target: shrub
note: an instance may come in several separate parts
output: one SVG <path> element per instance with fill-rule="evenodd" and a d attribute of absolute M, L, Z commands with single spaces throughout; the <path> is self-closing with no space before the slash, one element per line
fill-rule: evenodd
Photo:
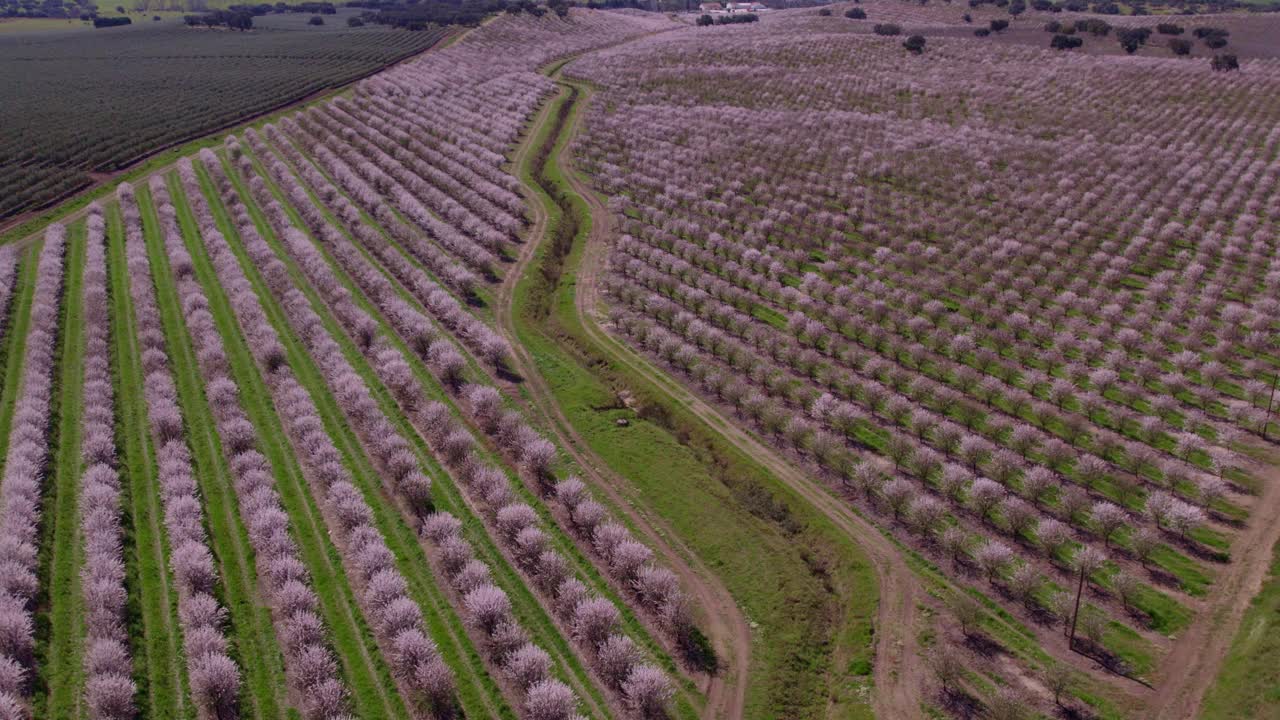
<path fill-rule="evenodd" d="M 846 18 L 860 20 L 866 19 L 867 16 L 865 10 L 855 7 L 846 11 L 844 15 Z"/>
<path fill-rule="evenodd" d="M 1168 35 L 1180 35 L 1184 32 L 1184 28 L 1179 25 L 1171 23 L 1161 23 L 1156 26 L 1157 33 Z"/>
<path fill-rule="evenodd" d="M 353 16 L 348 18 L 347 23 L 349 27 L 364 27 L 364 22 L 361 18 Z"/>
<path fill-rule="evenodd" d="M 1150 34 L 1150 30 L 1145 28 L 1123 28 L 1116 31 L 1116 36 L 1121 46 L 1127 53 L 1131 54 L 1137 51 L 1141 46 L 1145 44 Z"/>
<path fill-rule="evenodd" d="M 901 27 L 895 24 L 889 23 L 884 23 L 882 24 L 876 24 L 873 29 L 873 32 L 878 35 L 885 36 L 896 36 L 902 33 Z"/>
<path fill-rule="evenodd" d="M 1077 29 L 1083 32 L 1088 32 L 1097 36 L 1105 36 L 1109 34 L 1111 30 L 1111 26 L 1105 21 L 1095 18 L 1091 18 L 1076 22 Z"/>
<path fill-rule="evenodd" d="M 986 37 L 991 34 L 991 30 L 988 28 L 979 28 L 974 30 L 974 35 L 977 37 Z"/>
<path fill-rule="evenodd" d="M 1223 28 L 1205 26 L 1195 28 L 1192 33 L 1195 38 L 1202 39 L 1217 36 L 1226 37 L 1230 35 L 1229 31 Z"/>
<path fill-rule="evenodd" d="M 1226 71 L 1239 70 L 1240 68 L 1237 56 L 1233 54 L 1214 55 L 1211 61 L 1211 66 L 1214 71 Z"/>
<path fill-rule="evenodd" d="M 925 48 L 926 40 L 922 35 L 912 35 L 903 43 L 903 47 L 909 51 L 916 54 L 922 53 Z"/>
<path fill-rule="evenodd" d="M 701 27 L 710 26 L 715 24 L 715 19 L 709 14 L 704 14 L 698 17 L 696 22 L 697 26 Z"/>
<path fill-rule="evenodd" d="M 325 23 L 323 18 L 318 15 L 313 15 L 308 22 L 309 25 L 316 26 L 324 25 Z"/>
<path fill-rule="evenodd" d="M 1179 38 L 1173 38 L 1169 40 L 1169 49 L 1176 55 L 1185 56 L 1190 54 L 1193 46 L 1190 40 Z"/>
<path fill-rule="evenodd" d="M 1001 19 L 994 19 L 990 21 L 990 30 L 993 32 L 1001 32 L 1005 30 L 1009 27 L 1009 21 Z"/>
<path fill-rule="evenodd" d="M 832 15 L 831 9 L 827 8 L 823 8 L 818 11 L 818 16 L 828 17 Z"/>

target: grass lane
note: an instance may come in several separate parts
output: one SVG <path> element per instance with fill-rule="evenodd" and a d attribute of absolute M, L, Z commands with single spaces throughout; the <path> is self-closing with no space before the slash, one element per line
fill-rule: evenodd
<path fill-rule="evenodd" d="M 1280 720 L 1280 543 L 1272 551 L 1272 564 L 1263 586 L 1246 612 L 1215 682 L 1205 697 L 1201 709 L 1201 720 Z"/>
<path fill-rule="evenodd" d="M 410 712 L 394 690 L 395 684 L 388 667 L 380 654 L 374 634 L 361 614 L 355 596 L 334 545 L 271 399 L 270 393 L 242 334 L 232 305 L 219 284 L 217 274 L 202 244 L 189 238 L 187 245 L 223 339 L 232 375 L 240 388 L 241 405 L 258 431 L 258 447 L 270 461 L 282 504 L 291 517 L 291 533 L 309 570 L 335 653 L 341 662 L 345 680 L 352 693 L 353 708 L 360 717 L 407 718 Z M 230 217 L 200 162 L 193 163 L 218 227 L 230 243 L 238 236 Z"/>
<path fill-rule="evenodd" d="M 515 718 L 516 714 L 491 678 L 479 651 L 469 640 L 461 619 L 449 603 L 446 595 L 432 574 L 429 562 L 413 528 L 379 480 L 380 474 L 367 455 L 332 393 L 322 372 L 301 341 L 293 332 L 281 307 L 238 242 L 238 237 L 227 238 L 239 258 L 286 350 L 289 362 L 298 380 L 312 395 L 327 431 L 342 454 L 355 486 L 361 490 L 374 513 L 374 521 L 397 558 L 399 568 L 409 585 L 410 594 L 423 610 L 429 634 L 438 644 L 442 656 L 456 674 L 459 700 L 468 716 Z M 257 206 L 235 169 L 224 161 L 224 165 L 262 236 L 280 252 L 268 221 Z M 322 314 L 322 319 L 331 331 L 341 332 L 333 319 Z M 438 475 L 429 469 L 434 481 L 433 494 L 438 492 Z M 303 284 L 304 291 L 313 291 Z"/>
<path fill-rule="evenodd" d="M 220 568 L 222 601 L 229 613 L 231 656 L 242 669 L 241 706 L 243 716 L 262 720 L 285 717 L 283 657 L 275 640 L 271 615 L 258 596 L 256 567 L 246 531 L 236 511 L 231 488 L 232 479 L 224 459 L 212 414 L 206 401 L 193 345 L 188 333 L 157 218 L 156 209 L 148 188 L 137 188 L 137 200 L 143 214 L 146 242 L 169 354 L 195 470 L 205 508 L 209 539 Z M 170 177 L 169 190 L 184 235 L 195 232 L 194 221 L 176 180 Z"/>
<path fill-rule="evenodd" d="M 50 426 L 56 429 L 50 450 L 52 469 L 45 483 L 44 516 L 41 535 L 41 601 L 37 616 L 37 693 L 33 701 L 33 716 L 49 718 L 81 718 L 86 712 L 82 705 L 84 676 L 82 661 L 84 634 L 80 572 L 84 559 L 78 509 L 78 497 L 82 465 L 80 444 L 84 353 L 84 319 L 82 289 L 87 245 L 86 223 L 82 221 L 68 227 L 65 270 L 55 377 L 54 413 Z"/>
<path fill-rule="evenodd" d="M 8 441 L 11 429 L 16 399 L 18 395 L 24 358 L 23 348 L 30 323 L 30 316 L 40 243 L 34 243 L 20 255 L 9 312 L 4 325 L 5 340 L 0 348 L 4 370 L 3 388 L 0 392 L 0 477 L 2 475 L 7 456 Z"/>
<path fill-rule="evenodd" d="M 188 720 L 195 717 L 194 706 L 187 702 L 186 673 L 177 614 L 177 592 L 169 571 L 168 546 L 163 524 L 157 468 L 148 420 L 141 363 L 125 253 L 123 221 L 118 207 L 114 205 L 107 207 L 109 294 L 112 306 L 111 319 L 112 366 L 117 418 L 116 435 L 119 445 L 125 555 L 128 597 L 127 614 L 134 661 L 139 716 Z"/>
<path fill-rule="evenodd" d="M 875 574 L 864 553 L 770 475 L 743 458 L 713 435 L 695 431 L 678 412 L 645 391 L 583 333 L 575 312 L 576 273 L 590 223 L 589 210 L 574 193 L 568 193 L 581 226 L 570 247 L 555 251 L 544 243 L 516 287 L 512 313 L 520 343 L 529 351 L 570 423 L 612 470 L 633 481 L 637 505 L 655 509 L 724 581 L 759 632 L 753 634 L 752 662 L 745 717 L 806 716 L 824 707 L 831 716 L 867 718 L 872 654 L 872 623 L 877 605 Z M 531 154 L 517 170 L 548 213 L 549 232 L 561 221 L 565 212 L 534 179 L 536 158 Z M 568 188 L 559 162 L 549 162 L 544 173 L 552 184 Z M 550 156 L 554 160 L 562 152 L 577 116 L 570 117 Z M 638 398 L 645 412 L 639 413 L 619 401 L 620 392 Z"/>

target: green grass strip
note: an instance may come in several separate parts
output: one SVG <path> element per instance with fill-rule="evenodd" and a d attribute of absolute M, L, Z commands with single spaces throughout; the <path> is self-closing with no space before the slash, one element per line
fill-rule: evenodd
<path fill-rule="evenodd" d="M 44 516 L 41 531 L 41 601 L 37 617 L 37 692 L 33 704 L 33 715 L 46 718 L 81 718 L 86 712 L 82 705 L 84 677 L 82 659 L 84 632 L 80 572 L 84 559 L 78 509 L 78 497 L 82 465 L 80 444 L 84 353 L 83 275 L 86 257 L 87 231 L 84 221 L 68 227 L 63 294 L 55 376 L 52 427 L 57 429 L 50 448 L 52 471 L 45 483 Z"/>
<path fill-rule="evenodd" d="M 557 161 L 577 116 L 571 115 L 554 147 L 544 174 L 568 196 L 572 211 L 580 214 L 580 229 L 567 253 L 558 259 L 544 242 L 515 290 L 513 314 L 519 342 L 528 349 L 569 422 L 612 470 L 634 483 L 637 506 L 653 508 L 725 582 L 759 632 L 754 638 L 746 712 L 747 717 L 808 717 L 824 708 L 839 717 L 870 718 L 868 696 L 872 655 L 872 625 L 877 599 L 875 573 L 860 549 L 769 474 L 714 435 L 695 428 L 700 425 L 634 378 L 626 378 L 605 350 L 596 349 L 578 323 L 574 307 L 576 273 L 591 221 L 589 209 L 571 189 Z M 563 211 L 534 180 L 534 154 L 517 169 L 548 213 L 549 233 L 561 222 Z M 640 414 L 618 402 L 618 389 L 630 388 L 652 412 Z M 546 272 L 547 263 L 562 263 L 563 272 Z"/>
<path fill-rule="evenodd" d="M 288 361 L 298 380 L 311 394 L 326 429 L 343 458 L 354 485 L 361 491 L 374 513 L 374 523 L 397 558 L 398 567 L 408 583 L 410 595 L 422 608 L 428 633 L 437 643 L 443 658 L 455 673 L 459 700 L 467 716 L 515 718 L 516 714 L 502 696 L 501 691 L 491 677 L 478 650 L 469 640 L 462 621 L 450 604 L 445 593 L 437 584 L 414 529 L 399 511 L 379 479 L 380 474 L 364 450 L 327 384 L 324 375 L 290 326 L 282 308 L 270 292 L 257 269 L 239 244 L 238 236 L 228 238 L 286 350 Z M 256 205 L 236 169 L 223 163 L 261 235 L 281 253 L 268 222 Z M 332 319 L 322 314 L 322 319 L 331 332 L 340 332 Z M 311 287 L 302 285 L 310 293 Z"/>
<path fill-rule="evenodd" d="M 1246 612 L 1214 684 L 1206 695 L 1201 708 L 1201 720 L 1275 720 L 1280 717 L 1280 544 L 1273 546 L 1273 557 L 1268 576 Z"/>
<path fill-rule="evenodd" d="M 282 504 L 291 519 L 291 533 L 311 574 L 313 586 L 352 697 L 353 708 L 360 717 L 409 718 L 409 711 L 397 693 L 391 673 L 380 653 L 373 633 L 361 613 L 339 557 L 295 455 L 287 440 L 288 436 L 238 323 L 234 312 L 202 243 L 188 238 L 187 246 L 210 303 L 210 307 L 224 342 L 233 377 L 239 386 L 242 407 L 258 431 L 258 448 L 270 461 Z M 237 232 L 200 162 L 195 164 L 205 196 L 221 232 L 229 239 L 237 236 Z"/>
<path fill-rule="evenodd" d="M 2 475 L 7 456 L 8 441 L 11 431 L 16 399 L 20 390 L 22 368 L 24 364 L 24 353 L 25 341 L 30 323 L 30 313 L 33 297 L 40 243 L 35 243 L 30 246 L 20 258 L 20 262 L 16 272 L 14 289 L 8 316 L 4 326 L 5 340 L 0 349 L 4 370 L 3 389 L 0 393 L 0 451 L 0 477 Z"/>
<path fill-rule="evenodd" d="M 232 480 L 225 462 L 212 415 L 205 398 L 196 354 L 181 311 L 181 305 L 149 191 L 140 187 L 136 196 L 144 218 L 144 232 L 173 374 L 177 388 L 195 473 L 200 486 L 210 544 L 220 566 L 222 599 L 229 612 L 231 654 L 242 672 L 241 713 L 260 720 L 285 716 L 282 697 L 285 689 L 283 658 L 275 640 L 271 614 L 260 601 L 256 590 L 257 574 L 247 533 L 236 512 L 231 486 Z M 195 233 L 194 219 L 176 182 L 171 177 L 169 191 L 184 235 Z"/>
<path fill-rule="evenodd" d="M 149 427 L 141 361 L 126 258 L 122 217 L 117 205 L 107 207 L 109 291 L 111 309 L 112 368 L 117 418 L 116 437 L 120 451 L 121 493 L 128 600 L 127 611 L 128 634 L 132 641 L 139 716 L 190 720 L 195 717 L 195 707 L 187 701 L 186 673 L 177 608 L 177 592 L 169 571 L 167 538 L 164 530 L 156 461 Z"/>

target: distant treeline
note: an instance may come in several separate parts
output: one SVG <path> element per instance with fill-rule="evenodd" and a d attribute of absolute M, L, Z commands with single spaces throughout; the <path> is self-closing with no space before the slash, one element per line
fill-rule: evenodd
<path fill-rule="evenodd" d="M 232 29 L 247 30 L 252 29 L 254 17 L 271 14 L 290 13 L 305 13 L 315 15 L 336 14 L 336 8 L 331 2 L 306 2 L 292 5 L 281 2 L 274 4 L 265 3 L 253 5 L 233 5 L 224 10 L 216 10 L 205 13 L 184 16 L 185 23 L 189 26 L 204 26 L 211 27 L 224 26 Z"/>
<path fill-rule="evenodd" d="M 470 25 L 478 23 L 489 15 L 508 10 L 507 0 L 471 0 L 423 2 L 416 0 L 351 0 L 346 3 L 347 7 L 362 8 L 366 10 L 362 17 L 367 22 L 415 30 L 425 29 L 430 25 Z"/>
<path fill-rule="evenodd" d="M 1089 12 L 1105 15 L 1118 15 L 1123 13 L 1120 4 L 1114 0 L 967 0 L 971 8 L 989 5 L 1005 9 L 1015 17 L 1030 9 L 1042 12 Z M 1214 0 L 1198 3 L 1193 0 L 1137 0 L 1129 3 L 1132 15 L 1149 15 L 1151 7 L 1180 9 L 1182 15 L 1226 12 L 1233 10 L 1245 10 L 1253 12 L 1271 12 L 1280 11 L 1280 0 L 1265 3 L 1248 0 Z"/>

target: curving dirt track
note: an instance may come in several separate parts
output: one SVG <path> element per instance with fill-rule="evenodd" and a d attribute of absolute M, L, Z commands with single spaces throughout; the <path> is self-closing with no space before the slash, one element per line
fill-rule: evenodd
<path fill-rule="evenodd" d="M 534 222 L 514 264 L 508 268 L 496 297 L 495 314 L 499 329 L 508 340 L 513 350 L 513 365 L 523 378 L 532 409 L 541 415 L 557 437 L 558 444 L 568 452 L 593 485 L 604 492 L 618 512 L 624 514 L 631 525 L 679 578 L 682 586 L 704 613 L 702 626 L 724 665 L 720 673 L 700 677 L 701 690 L 708 696 L 702 717 L 738 720 L 744 717 L 746 690 L 750 665 L 751 633 L 745 617 L 726 587 L 663 520 L 638 512 L 624 494 L 628 482 L 609 469 L 564 416 L 532 357 L 517 340 L 512 307 L 515 285 L 523 275 L 546 232 L 548 216 L 531 188 L 525 188 L 526 198 L 534 213 Z M 553 119 L 548 102 L 512 159 L 518 169 L 536 149 L 534 140 L 546 123 Z M 576 131 L 576 122 L 567 131 Z"/>
<path fill-rule="evenodd" d="M 592 207 L 593 225 L 578 277 L 577 313 L 587 331 L 614 359 L 664 392 L 792 488 L 853 539 L 867 552 L 875 567 L 879 583 L 880 600 L 877 613 L 874 676 L 876 690 L 874 702 L 877 718 L 921 718 L 920 698 L 928 676 L 917 651 L 915 619 L 916 597 L 923 597 L 924 590 L 895 547 L 874 527 L 771 449 L 763 445 L 717 411 L 669 379 L 664 373 L 608 335 L 599 324 L 599 277 L 603 264 L 603 243 L 610 231 L 607 209 L 575 178 L 570 182 Z"/>
<path fill-rule="evenodd" d="M 775 475 L 814 506 L 867 552 L 878 574 L 880 599 L 876 622 L 875 694 L 873 703 L 877 717 L 910 720 L 923 717 L 919 703 L 929 678 L 918 651 L 915 624 L 916 601 L 924 599 L 925 591 L 896 548 L 880 531 L 824 489 L 821 485 L 670 378 L 601 328 L 599 280 L 603 266 L 605 245 L 612 232 L 612 216 L 602 202 L 567 163 L 561 163 L 571 188 L 585 199 L 591 211 L 592 224 L 576 279 L 575 310 L 586 331 L 599 348 L 636 375 L 642 377 L 682 406 Z"/>
<path fill-rule="evenodd" d="M 875 563 L 882 588 L 878 616 L 875 672 L 877 717 L 894 718 L 920 717 L 919 701 L 929 676 L 918 653 L 912 628 L 916 598 L 923 598 L 923 590 L 895 547 L 876 528 L 825 490 L 821 484 L 695 395 L 604 329 L 603 305 L 599 285 L 612 218 L 600 198 L 572 171 L 567 180 L 591 207 L 593 226 L 577 277 L 576 311 L 588 334 L 616 360 L 678 402 L 798 492 L 864 547 Z M 1259 465 L 1257 471 L 1264 481 L 1264 490 L 1250 511 L 1250 525 L 1232 543 L 1236 560 L 1219 576 L 1211 599 L 1198 614 L 1196 622 L 1175 640 L 1161 664 L 1154 693 L 1115 676 L 1103 676 L 1102 681 L 1152 713 L 1155 720 L 1193 720 L 1231 646 L 1243 616 L 1267 576 L 1274 544 L 1280 540 L 1280 471 L 1273 465 Z M 1061 661 L 1083 670 L 1094 669 L 1091 660 L 1071 652 L 1052 630 L 1047 634 L 1037 629 L 1046 649 Z"/>

